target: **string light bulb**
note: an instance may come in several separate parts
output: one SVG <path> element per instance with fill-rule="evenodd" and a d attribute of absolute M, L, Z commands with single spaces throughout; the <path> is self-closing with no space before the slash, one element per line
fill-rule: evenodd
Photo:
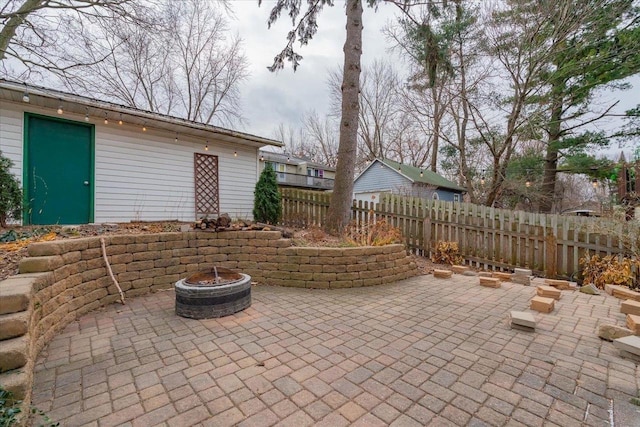
<path fill-rule="evenodd" d="M 234 157 L 237 157 L 238 154 L 237 151 L 234 151 Z"/>
<path fill-rule="evenodd" d="M 424 175 L 422 168 L 420 171 L 420 177 L 422 178 Z"/>
<path fill-rule="evenodd" d="M 147 131 L 146 124 L 143 124 L 142 131 L 145 132 Z"/>
<path fill-rule="evenodd" d="M 264 157 L 265 156 L 261 155 L 260 160 L 262 163 L 264 161 Z"/>
<path fill-rule="evenodd" d="M 24 83 L 25 87 L 25 90 L 22 98 L 23 102 L 28 103 L 30 102 L 30 99 L 26 82 Z"/>
<path fill-rule="evenodd" d="M 178 133 L 176 132 L 174 140 L 174 143 L 177 143 L 178 141 Z"/>
<path fill-rule="evenodd" d="M 120 125 L 124 124 L 123 123 L 122 118 L 122 114 L 120 114 L 120 117 L 118 123 Z"/>
<path fill-rule="evenodd" d="M 64 113 L 63 109 L 62 102 L 60 99 L 60 103 L 58 107 L 57 112 L 60 116 L 61 115 Z"/>
<path fill-rule="evenodd" d="M 205 147 L 205 151 L 208 151 L 209 149 L 208 142 L 207 140 Z"/>
<path fill-rule="evenodd" d="M 89 122 L 89 120 L 90 120 L 88 111 L 89 111 L 87 107 L 86 110 L 85 116 L 84 118 L 85 122 Z"/>
<path fill-rule="evenodd" d="M 104 124 L 107 125 L 108 123 L 108 117 L 106 111 L 105 113 Z"/>

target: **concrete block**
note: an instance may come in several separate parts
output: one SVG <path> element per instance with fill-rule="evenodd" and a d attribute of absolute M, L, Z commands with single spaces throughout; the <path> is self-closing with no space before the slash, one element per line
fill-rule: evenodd
<path fill-rule="evenodd" d="M 519 268 L 515 268 L 514 270 L 514 274 L 516 275 L 523 276 L 532 276 L 532 270 L 528 269 Z"/>
<path fill-rule="evenodd" d="M 616 339 L 628 336 L 633 335 L 633 332 L 629 329 L 615 325 L 603 324 L 598 327 L 597 333 L 600 338 L 608 341 L 612 341 Z"/>
<path fill-rule="evenodd" d="M 511 311 L 509 316 L 510 322 L 512 328 L 519 326 L 517 329 L 525 328 L 532 331 L 535 330 L 536 325 L 536 321 L 534 317 L 531 313 L 518 311 Z"/>
<path fill-rule="evenodd" d="M 460 265 L 452 265 L 451 268 L 452 272 L 456 273 L 457 274 L 462 274 L 470 270 L 469 267 Z"/>
<path fill-rule="evenodd" d="M 526 286 L 530 286 L 533 276 L 527 275 L 523 275 L 513 274 L 511 278 L 511 282 L 524 285 Z"/>
<path fill-rule="evenodd" d="M 2 341 L 0 341 L 0 372 L 4 372 L 23 367 L 27 363 L 29 352 L 29 334 Z"/>
<path fill-rule="evenodd" d="M 29 321 L 31 313 L 30 311 L 24 311 L 20 312 L 0 315 L 0 341 L 21 336 L 28 332 Z"/>
<path fill-rule="evenodd" d="M 610 295 L 613 296 L 613 286 L 615 285 L 609 284 L 605 284 L 605 292 Z"/>
<path fill-rule="evenodd" d="M 511 273 L 503 272 L 492 272 L 492 278 L 496 278 L 503 282 L 507 282 L 511 281 Z"/>
<path fill-rule="evenodd" d="M 19 274 L 28 273 L 43 272 L 52 271 L 64 265 L 64 261 L 60 255 L 52 255 L 54 256 L 31 257 L 24 258 L 20 261 L 19 266 Z"/>
<path fill-rule="evenodd" d="M 561 291 L 553 287 L 545 285 L 541 285 L 537 287 L 536 292 L 538 296 L 546 297 L 548 298 L 552 298 L 558 301 L 561 297 Z"/>
<path fill-rule="evenodd" d="M 631 314 L 628 314 L 626 318 L 626 326 L 636 335 L 640 335 L 640 316 L 635 315 Z"/>
<path fill-rule="evenodd" d="M 482 286 L 493 288 L 499 288 L 501 287 L 501 283 L 500 279 L 496 278 L 486 277 L 479 277 L 479 284 Z"/>
<path fill-rule="evenodd" d="M 625 351 L 632 354 L 636 356 L 640 356 L 640 337 L 633 335 L 625 337 L 616 339 L 613 342 L 614 346 L 621 351 Z"/>
<path fill-rule="evenodd" d="M 634 300 L 629 299 L 622 302 L 620 310 L 622 314 L 632 314 L 638 316 L 640 316 L 640 302 L 638 302 Z"/>
<path fill-rule="evenodd" d="M 452 277 L 452 271 L 448 270 L 444 270 L 434 269 L 433 275 L 437 278 L 442 278 L 447 279 Z"/>
<path fill-rule="evenodd" d="M 551 313 L 554 309 L 555 300 L 551 298 L 544 297 L 538 296 L 532 297 L 530 308 L 533 310 L 538 311 L 544 313 Z"/>
<path fill-rule="evenodd" d="M 492 273 L 490 272 L 481 271 L 480 273 L 479 271 L 477 275 L 480 277 L 492 277 Z"/>

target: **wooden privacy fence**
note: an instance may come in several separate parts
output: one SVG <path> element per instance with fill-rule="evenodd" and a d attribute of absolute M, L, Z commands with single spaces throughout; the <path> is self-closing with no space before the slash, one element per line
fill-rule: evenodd
<path fill-rule="evenodd" d="M 460 253 L 469 264 L 481 268 L 493 270 L 511 269 L 515 267 L 531 268 L 538 276 L 574 278 L 579 271 L 579 260 L 588 250 L 591 254 L 608 255 L 625 253 L 625 237 L 632 228 L 640 228 L 632 223 L 614 225 L 609 220 L 603 219 L 512 211 L 467 203 L 449 202 L 394 195 L 384 195 L 378 204 L 358 201 L 352 208 L 355 226 L 361 227 L 370 221 L 384 220 L 401 230 L 406 245 L 414 254 L 429 256 L 439 241 L 451 241 L 459 243 Z M 330 194 L 283 188 L 283 224 L 290 226 L 321 226 L 328 209 Z"/>

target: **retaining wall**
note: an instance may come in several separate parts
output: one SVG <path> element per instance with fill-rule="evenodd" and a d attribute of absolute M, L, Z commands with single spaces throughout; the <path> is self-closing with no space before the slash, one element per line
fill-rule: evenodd
<path fill-rule="evenodd" d="M 197 231 L 135 235 L 104 236 L 108 258 L 113 272 L 127 298 L 173 287 L 176 281 L 194 272 L 218 266 L 225 267 L 249 274 L 255 282 L 272 285 L 317 288 L 338 288 L 379 285 L 407 278 L 418 274 L 416 266 L 407 255 L 403 244 L 379 247 L 325 248 L 293 247 L 290 240 L 282 238 L 279 231 L 239 231 L 215 232 Z M 0 384 L 28 403 L 30 399 L 34 363 L 41 349 L 63 328 L 84 313 L 119 300 L 119 293 L 108 274 L 102 254 L 100 237 L 92 237 L 37 243 L 28 246 L 29 256 L 21 261 L 19 274 L 0 282 Z"/>

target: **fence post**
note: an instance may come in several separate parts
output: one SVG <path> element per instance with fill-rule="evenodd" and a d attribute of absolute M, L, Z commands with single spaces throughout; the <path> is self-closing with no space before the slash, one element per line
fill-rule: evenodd
<path fill-rule="evenodd" d="M 546 260 L 545 261 L 545 276 L 548 278 L 555 278 L 557 275 L 557 237 L 548 228 L 548 232 L 545 239 L 545 244 L 546 248 L 545 253 Z"/>
<path fill-rule="evenodd" d="M 428 216 L 423 219 L 423 248 L 425 257 L 430 257 L 431 241 L 431 218 Z"/>

